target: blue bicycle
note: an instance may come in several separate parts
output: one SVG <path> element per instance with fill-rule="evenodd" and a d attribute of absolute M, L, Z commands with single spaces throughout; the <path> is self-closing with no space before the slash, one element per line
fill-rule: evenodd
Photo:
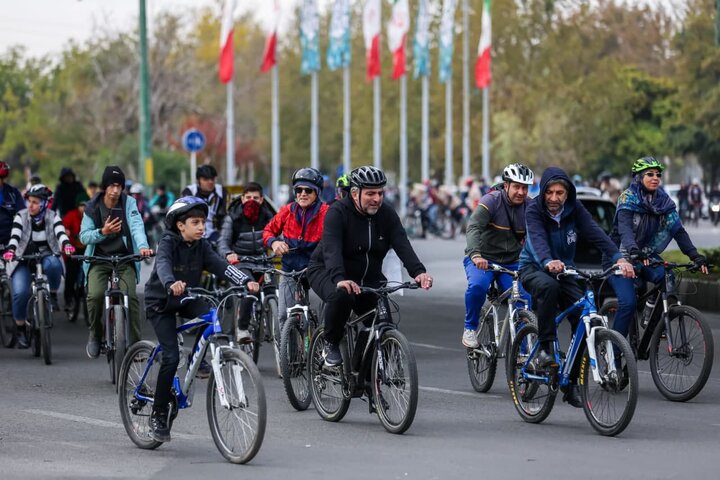
<path fill-rule="evenodd" d="M 177 415 L 178 410 L 192 407 L 194 392 L 193 383 L 202 360 L 209 347 L 212 370 L 208 383 L 206 402 L 210 430 L 216 446 L 222 455 L 231 463 L 246 463 L 256 455 L 263 441 L 267 415 L 265 393 L 260 374 L 252 359 L 235 344 L 231 336 L 224 335 L 217 312 L 222 310 L 228 298 L 247 296 L 244 287 L 233 287 L 222 291 L 210 291 L 200 288 L 188 288 L 186 300 L 200 298 L 213 305 L 209 312 L 178 327 L 177 332 L 181 350 L 179 370 L 185 365 L 185 373 L 183 381 L 176 374 L 173 384 L 171 423 Z M 148 421 L 154 399 L 154 391 L 161 360 L 162 351 L 161 346 L 144 340 L 133 345 L 126 354 L 121 369 L 119 388 L 119 406 L 124 427 L 131 440 L 140 448 L 153 449 L 162 444 L 150 438 Z M 192 352 L 182 347 L 182 333 L 198 327 L 205 328 L 197 339 Z"/>
<path fill-rule="evenodd" d="M 555 363 L 548 367 L 541 367 L 536 356 L 539 350 L 538 329 L 534 324 L 526 324 L 517 334 L 511 348 L 507 374 L 510 391 L 516 409 L 525 422 L 539 423 L 546 419 L 551 412 L 559 388 L 570 388 L 572 367 L 581 361 L 578 382 L 580 387 L 583 409 L 588 420 L 594 429 L 602 435 L 613 436 L 622 432 L 629 424 L 636 408 L 638 392 L 637 367 L 633 352 L 627 340 L 618 333 L 608 328 L 607 318 L 597 314 L 592 282 L 596 279 L 604 278 L 616 270 L 614 266 L 601 273 L 594 274 L 568 269 L 560 274 L 581 277 L 585 284 L 585 295 L 555 318 L 556 327 L 573 312 L 582 308 L 582 314 L 568 347 L 567 359 L 561 352 L 558 340 L 554 344 Z M 587 348 L 580 354 L 583 340 Z"/>

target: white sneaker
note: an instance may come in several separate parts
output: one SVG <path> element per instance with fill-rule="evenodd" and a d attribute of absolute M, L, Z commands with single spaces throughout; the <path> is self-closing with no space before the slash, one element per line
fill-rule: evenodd
<path fill-rule="evenodd" d="M 477 334 L 476 330 L 469 329 L 465 329 L 463 334 L 462 341 L 463 345 L 468 348 L 478 348 L 479 344 L 477 340 Z"/>
<path fill-rule="evenodd" d="M 251 339 L 250 331 L 246 330 L 238 330 L 236 336 L 236 341 L 239 343 L 250 343 Z"/>

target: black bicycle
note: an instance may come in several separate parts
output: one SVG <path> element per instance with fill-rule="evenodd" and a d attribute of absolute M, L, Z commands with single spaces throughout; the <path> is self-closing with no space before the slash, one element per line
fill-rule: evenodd
<path fill-rule="evenodd" d="M 420 288 L 414 281 L 376 288 L 362 287 L 362 293 L 372 293 L 377 295 L 377 307 L 357 317 L 351 316 L 346 325 L 345 337 L 340 346 L 343 362 L 340 366 L 330 367 L 325 365 L 323 352 L 327 344 L 323 327 L 317 328 L 310 351 L 310 365 L 311 395 L 317 411 L 324 420 L 335 422 L 340 421 L 347 412 L 351 398 L 367 396 L 370 413 L 376 412 L 385 429 L 391 433 L 400 434 L 406 431 L 412 424 L 416 411 L 418 399 L 418 381 L 416 361 L 409 343 L 404 335 L 398 330 L 392 314 L 398 311 L 398 305 L 387 297 L 397 290 Z"/>
<path fill-rule="evenodd" d="M 29 325 L 29 338 L 33 355 L 38 358 L 42 355 L 45 364 L 49 366 L 52 362 L 52 353 L 51 330 L 53 326 L 52 309 L 49 293 L 49 284 L 42 265 L 42 259 L 50 255 L 39 253 L 35 254 L 26 254 L 20 257 L 16 257 L 17 261 L 27 261 L 29 270 L 34 271 L 31 277 L 31 285 L 32 293 L 27 306 L 27 321 Z"/>
<path fill-rule="evenodd" d="M 686 401 L 692 399 L 702 390 L 708 379 L 712 368 L 714 355 L 714 343 L 711 329 L 701 312 L 692 307 L 682 304 L 674 288 L 679 282 L 674 279 L 673 270 L 697 271 L 699 267 L 693 263 L 673 263 L 656 260 L 650 262 L 649 266 L 662 266 L 665 270 L 664 281 L 638 296 L 636 313 L 630 323 L 629 342 L 638 360 L 649 360 L 653 380 L 660 393 L 670 401 Z M 605 303 L 599 313 L 609 318 L 613 325 L 618 306 L 617 299 Z M 654 308 L 648 319 L 643 318 L 642 312 L 647 300 L 654 301 Z"/>
<path fill-rule="evenodd" d="M 10 348 L 14 347 L 16 340 L 16 327 L 12 312 L 12 301 L 10 281 L 6 271 L 4 259 L 0 258 L 0 340 L 5 348 Z M 5 251 L 5 246 L 0 244 L 0 251 Z"/>

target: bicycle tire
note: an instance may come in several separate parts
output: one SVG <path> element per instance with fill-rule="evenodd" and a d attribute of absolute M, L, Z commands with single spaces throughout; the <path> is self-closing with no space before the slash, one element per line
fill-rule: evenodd
<path fill-rule="evenodd" d="M 538 334 L 537 326 L 533 324 L 523 326 L 516 336 L 511 348 L 508 362 L 512 362 L 507 371 L 507 378 L 512 400 L 517 412 L 523 420 L 529 423 L 539 423 L 545 420 L 552 410 L 558 392 L 550 388 L 549 383 L 525 379 L 522 373 L 522 369 L 528 358 L 528 353 L 537 342 Z"/>
<path fill-rule="evenodd" d="M 637 366 L 634 355 L 630 346 L 626 339 L 616 331 L 604 328 L 596 331 L 595 336 L 595 346 L 597 365 L 601 379 L 601 383 L 596 382 L 592 375 L 588 351 L 583 354 L 578 382 L 580 389 L 583 407 L 586 417 L 594 429 L 603 436 L 614 436 L 624 431 L 632 419 L 637 404 L 638 390 L 638 379 Z M 609 371 L 609 357 L 611 348 L 616 365 L 615 372 Z"/>
<path fill-rule="evenodd" d="M 666 326 L 663 320 L 658 322 L 650 342 L 650 364 L 653 381 L 661 394 L 670 401 L 684 402 L 691 399 L 701 392 L 708 379 L 712 369 L 714 354 L 714 345 L 712 332 L 702 313 L 692 307 L 684 305 L 672 305 L 668 314 L 675 344 L 674 350 L 679 351 L 678 356 L 670 356 L 667 346 L 667 339 L 665 333 Z M 687 335 L 686 344 L 678 346 L 681 337 L 680 329 L 688 330 L 689 326 L 700 330 Z M 702 361 L 697 363 L 697 356 L 703 355 Z M 686 322 L 684 318 L 690 318 L 692 322 Z"/>
<path fill-rule="evenodd" d="M 114 312 L 113 351 L 114 360 L 113 363 L 115 368 L 113 385 L 118 380 L 122 362 L 127 351 L 127 327 L 126 325 L 128 318 L 122 305 L 115 305 L 112 307 Z"/>
<path fill-rule="evenodd" d="M 46 292 L 38 293 L 37 301 L 38 315 L 37 321 L 40 347 L 44 363 L 48 365 L 52 364 L 51 321 L 51 311 L 49 299 Z"/>
<path fill-rule="evenodd" d="M 516 334 L 526 325 L 530 324 L 537 326 L 538 324 L 536 315 L 532 311 L 525 309 L 520 309 L 515 311 L 515 317 L 513 320 L 513 324 Z M 506 374 L 510 367 L 510 360 L 511 356 L 510 353 L 512 345 L 511 340 L 511 336 L 508 331 L 505 336 L 504 346 L 503 346 L 505 354 L 505 364 Z M 521 353 L 527 353 L 521 349 Z"/>
<path fill-rule="evenodd" d="M 41 353 L 41 348 L 40 335 L 38 327 L 38 302 L 36 296 L 32 296 L 29 302 L 27 321 L 26 330 L 26 334 L 31 345 L 31 351 L 34 357 L 40 357 Z"/>
<path fill-rule="evenodd" d="M 282 371 L 280 362 L 281 352 L 280 346 L 282 333 L 278 311 L 278 301 L 276 297 L 272 296 L 266 298 L 263 315 L 270 333 L 270 337 L 273 344 L 273 348 L 275 363 L 277 374 L 280 378 L 282 375 Z"/>
<path fill-rule="evenodd" d="M 397 330 L 388 330 L 382 335 L 379 347 L 383 353 L 384 379 L 380 373 L 377 349 L 373 355 L 371 378 L 373 389 L 373 398 L 376 412 L 384 428 L 389 432 L 395 434 L 402 434 L 411 426 L 416 413 L 418 400 L 418 379 L 416 359 L 408 341 L 404 335 Z M 394 400 L 396 405 L 390 405 Z"/>
<path fill-rule="evenodd" d="M 149 419 L 152 408 L 152 402 L 142 401 L 135 398 L 135 391 L 139 385 L 147 396 L 154 396 L 155 386 L 162 359 L 162 351 L 156 356 L 152 366 L 145 378 L 145 382 L 140 386 L 140 381 L 143 377 L 148 361 L 155 347 L 153 343 L 146 341 L 141 341 L 131 346 L 123 361 L 120 371 L 120 377 L 118 383 L 118 396 L 120 413 L 123 425 L 131 441 L 141 449 L 155 449 L 163 443 L 155 440 L 149 434 Z"/>
<path fill-rule="evenodd" d="M 12 312 L 12 302 L 10 286 L 8 281 L 3 277 L 0 287 L 0 338 L 4 347 L 9 348 L 13 348 L 17 340 L 16 331 L 16 327 Z"/>
<path fill-rule="evenodd" d="M 312 401 L 320 417 L 327 421 L 334 422 L 340 421 L 348 411 L 350 403 L 350 397 L 345 373 L 345 369 L 349 362 L 344 340 L 341 344 L 341 352 L 343 356 L 343 366 L 328 368 L 324 367 L 324 359 L 322 354 L 326 344 L 323 326 L 316 331 L 311 345 L 309 370 Z"/>
<path fill-rule="evenodd" d="M 108 340 L 106 343 L 106 354 L 109 370 L 111 383 L 115 385 L 117 380 L 116 375 L 114 347 L 112 336 L 114 335 L 115 323 L 115 309 L 111 306 L 110 310 L 106 310 L 105 336 Z"/>
<path fill-rule="evenodd" d="M 224 385 L 224 390 L 230 404 L 230 408 L 222 407 L 218 393 L 215 372 L 211 373 L 208 383 L 206 404 L 209 424 L 214 443 L 224 458 L 233 463 L 242 464 L 249 462 L 257 453 L 263 443 L 267 417 L 267 410 L 265 392 L 260 374 L 254 362 L 245 353 L 238 349 L 224 348 L 217 353 L 221 355 L 220 368 Z M 233 430 L 234 434 L 227 434 L 221 430 L 226 426 Z M 240 440 L 240 445 L 230 444 L 236 438 Z M 224 412 L 228 417 L 223 420 L 219 418 Z M 249 437 L 244 434 L 250 433 Z"/>
<path fill-rule="evenodd" d="M 494 311 L 491 304 L 485 304 L 481 310 L 479 327 L 477 333 L 478 348 L 467 348 L 467 366 L 471 384 L 476 392 L 484 393 L 490 390 L 495 379 L 497 363 L 497 346 L 495 345 L 494 322 Z"/>
<path fill-rule="evenodd" d="M 293 408 L 299 411 L 307 410 L 311 402 L 308 361 L 309 353 L 309 339 L 303 328 L 302 314 L 296 313 L 286 320 L 282 330 L 280 352 L 281 374 L 285 391 L 289 401 Z"/>

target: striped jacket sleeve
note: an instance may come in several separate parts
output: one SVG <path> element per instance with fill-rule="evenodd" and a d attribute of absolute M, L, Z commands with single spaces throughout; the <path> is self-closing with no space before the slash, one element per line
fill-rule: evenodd
<path fill-rule="evenodd" d="M 57 239 L 61 249 L 70 244 L 70 240 L 66 233 L 64 226 L 61 219 L 59 215 L 55 215 L 54 220 L 53 227 L 53 231 Z"/>
<path fill-rule="evenodd" d="M 8 250 L 16 251 L 19 244 L 22 233 L 23 227 L 21 214 L 17 213 L 14 218 L 12 227 L 11 232 L 10 240 L 7 246 Z"/>

